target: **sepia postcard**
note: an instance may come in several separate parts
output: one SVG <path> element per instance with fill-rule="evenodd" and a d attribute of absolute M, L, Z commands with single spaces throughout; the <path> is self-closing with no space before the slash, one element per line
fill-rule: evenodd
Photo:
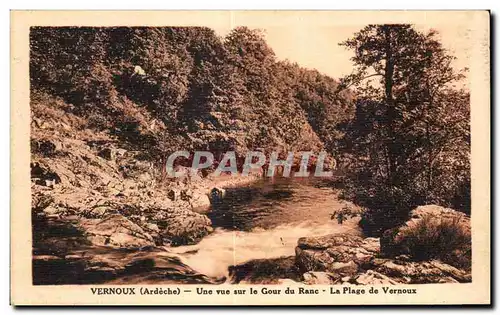
<path fill-rule="evenodd" d="M 11 11 L 11 305 L 37 305 L 487 305 L 491 304 L 490 180 L 490 11 Z"/>

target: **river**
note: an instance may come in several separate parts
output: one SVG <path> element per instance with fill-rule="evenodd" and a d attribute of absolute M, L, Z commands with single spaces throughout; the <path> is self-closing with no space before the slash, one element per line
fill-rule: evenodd
<path fill-rule="evenodd" d="M 178 254 L 183 262 L 194 269 L 206 275 L 215 277 L 228 276 L 228 266 L 240 264 L 253 259 L 261 259 L 276 258 L 284 256 L 293 256 L 298 238 L 308 236 L 319 236 L 337 232 L 355 234 L 360 234 L 356 218 L 350 219 L 342 224 L 338 224 L 336 220 L 331 220 L 331 213 L 344 207 L 346 202 L 339 200 L 337 191 L 332 188 L 324 180 L 309 178 L 294 179 L 280 178 L 273 178 L 260 181 L 246 187 L 230 188 L 226 190 L 226 195 L 221 203 L 213 206 L 209 215 L 216 230 L 196 245 L 168 248 L 168 251 Z"/>
<path fill-rule="evenodd" d="M 95 245 L 89 243 L 84 234 L 78 227 L 79 217 L 70 215 L 64 219 L 41 216 L 34 216 L 36 230 L 34 235 L 33 262 L 34 283 L 41 284 L 109 283 L 116 284 L 195 283 L 221 283 L 236 280 L 229 273 L 229 267 L 239 265 L 257 259 L 270 259 L 274 261 L 293 261 L 297 241 L 300 237 L 325 235 L 335 232 L 361 234 L 357 224 L 358 218 L 354 218 L 340 224 L 330 218 L 333 211 L 342 209 L 347 203 L 338 199 L 338 190 L 333 189 L 327 182 L 317 179 L 308 178 L 296 179 L 275 178 L 261 180 L 252 184 L 226 189 L 226 193 L 221 203 L 212 206 L 209 216 L 215 230 L 195 245 L 174 247 L 146 247 L 139 250 Z M 269 279 L 291 279 L 288 274 L 270 274 Z M 238 272 L 238 277 L 253 274 L 243 266 L 243 271 Z M 273 271 L 274 267 L 270 268 L 264 263 L 264 271 Z M 284 259 L 274 258 L 289 257 Z"/>

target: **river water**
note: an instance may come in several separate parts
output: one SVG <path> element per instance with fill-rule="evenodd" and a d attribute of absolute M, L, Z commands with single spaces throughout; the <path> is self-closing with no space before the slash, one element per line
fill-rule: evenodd
<path fill-rule="evenodd" d="M 195 245 L 169 248 L 168 251 L 178 254 L 183 262 L 197 271 L 209 276 L 219 277 L 228 275 L 228 267 L 246 262 L 253 259 L 263 259 L 294 255 L 298 238 L 308 236 L 319 236 L 337 232 L 355 234 L 360 234 L 356 218 L 349 220 L 339 225 L 336 220 L 331 220 L 331 213 L 344 207 L 346 202 L 339 200 L 336 191 L 329 186 L 327 182 L 318 179 L 308 178 L 295 179 L 276 178 L 263 180 L 246 187 L 230 188 L 226 190 L 226 194 L 222 203 L 213 206 L 209 215 L 216 231 Z"/>

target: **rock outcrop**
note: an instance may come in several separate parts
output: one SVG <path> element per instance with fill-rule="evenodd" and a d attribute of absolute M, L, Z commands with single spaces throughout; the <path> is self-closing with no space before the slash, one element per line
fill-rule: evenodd
<path fill-rule="evenodd" d="M 471 282 L 471 275 L 465 271 L 461 270 L 437 260 L 425 261 L 420 262 L 394 259 L 382 259 L 374 261 L 373 270 L 389 277 L 393 280 L 399 283 L 417 284 L 424 283 L 458 283 Z"/>
<path fill-rule="evenodd" d="M 33 278 L 34 284 L 94 284 L 99 283 L 122 284 L 166 284 L 170 283 L 199 284 L 219 284 L 226 279 L 209 277 L 199 273 L 182 263 L 176 255 L 162 248 L 155 247 L 150 236 L 140 227 L 124 217 L 118 214 L 108 216 L 104 219 L 82 219 L 77 216 L 66 216 L 62 218 L 48 217 L 42 212 L 38 212 L 33 218 L 34 223 L 33 244 Z"/>
<path fill-rule="evenodd" d="M 33 161 L 31 167 L 33 206 L 47 215 L 62 219 L 67 216 L 77 216 L 80 220 L 80 225 L 91 242 L 96 245 L 128 248 L 155 245 L 174 245 L 194 244 L 212 231 L 210 219 L 205 215 L 210 209 L 210 201 L 208 195 L 208 186 L 201 177 L 168 181 L 160 185 L 155 178 L 157 170 L 151 163 L 138 159 L 138 153 L 118 147 L 115 142 L 105 139 L 85 141 L 70 137 L 64 138 L 53 136 L 54 139 L 48 140 L 42 137 L 37 141 L 40 132 L 46 137 L 46 132 L 34 128 L 32 144 Z M 46 200 L 40 204 L 39 200 Z"/>
<path fill-rule="evenodd" d="M 335 277 L 339 279 L 346 276 L 351 276 L 357 273 L 360 268 L 365 268 L 379 251 L 379 243 L 377 239 L 371 238 L 364 239 L 358 236 L 342 234 L 333 234 L 319 237 L 299 238 L 296 250 L 296 261 L 297 265 L 302 272 L 313 271 L 326 271 L 332 273 Z"/>
<path fill-rule="evenodd" d="M 234 284 L 281 284 L 285 279 L 289 279 L 292 281 L 300 281 L 301 274 L 298 269 L 295 263 L 295 256 L 287 256 L 270 259 L 255 259 L 239 265 L 231 266 L 228 268 L 230 281 Z"/>
<path fill-rule="evenodd" d="M 423 261 L 410 261 L 409 256 L 401 256 L 390 258 L 382 258 L 380 254 L 379 238 L 363 238 L 354 235 L 338 234 L 333 234 L 319 237 L 309 237 L 299 239 L 296 249 L 296 266 L 302 274 L 302 282 L 309 284 L 357 284 L 361 285 L 374 284 L 391 284 L 404 283 L 408 284 L 427 283 L 444 283 L 471 282 L 471 277 L 470 273 L 437 260 Z"/>
<path fill-rule="evenodd" d="M 205 236 L 213 231 L 210 220 L 207 216 L 187 210 L 179 209 L 162 209 L 147 215 L 148 221 L 153 222 L 158 226 L 158 235 L 162 241 L 163 244 L 177 245 L 194 244 L 198 242 Z"/>
<path fill-rule="evenodd" d="M 152 236 L 139 226 L 126 218 L 119 214 L 115 214 L 107 216 L 102 219 L 82 219 L 80 222 L 80 226 L 85 232 L 87 238 L 93 244 L 102 246 L 107 245 L 122 248 L 138 248 L 148 246 L 154 246 L 155 244 Z"/>

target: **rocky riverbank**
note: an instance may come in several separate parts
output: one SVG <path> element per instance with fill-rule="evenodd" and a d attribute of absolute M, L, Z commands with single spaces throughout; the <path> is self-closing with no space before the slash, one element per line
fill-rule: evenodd
<path fill-rule="evenodd" d="M 93 169 L 83 168 L 77 175 L 71 168 L 64 168 L 64 151 L 58 153 L 58 163 L 50 164 L 48 157 L 39 157 L 32 167 L 33 268 L 35 284 L 101 283 L 105 282 L 126 283 L 219 283 L 225 279 L 204 276 L 182 263 L 177 255 L 169 253 L 168 247 L 196 243 L 213 231 L 212 224 L 206 213 L 210 209 L 209 191 L 215 186 L 210 179 L 198 178 L 188 182 L 180 180 L 167 186 L 160 186 L 153 181 L 136 183 L 135 179 L 146 176 L 147 171 L 133 178 L 120 178 L 115 160 L 102 159 L 83 146 L 84 150 L 72 150 L 71 155 L 81 154 L 88 159 L 89 165 L 101 165 Z M 241 184 L 257 178 L 235 179 L 228 177 L 225 181 L 219 180 L 217 184 L 219 188 Z M 94 186 L 88 179 L 100 180 Z M 48 177 L 57 179 L 48 183 Z"/>
<path fill-rule="evenodd" d="M 363 238 L 357 235 L 343 234 L 333 234 L 317 237 L 299 238 L 294 256 L 277 258 L 270 260 L 255 260 L 229 268 L 232 283 L 280 283 L 292 281 L 308 284 L 345 284 L 362 285 L 395 284 L 442 283 L 458 283 L 471 282 L 471 275 L 470 268 L 460 268 L 444 262 L 439 259 L 420 260 L 413 256 L 406 245 L 402 235 L 420 221 L 429 216 L 438 221 L 451 219 L 470 233 L 470 222 L 469 218 L 455 211 L 437 206 L 426 206 L 415 209 L 412 213 L 412 218 L 405 224 L 393 230 L 382 238 Z"/>
<path fill-rule="evenodd" d="M 51 284 L 95 284 L 104 283 L 127 284 L 145 284 L 168 283 L 177 284 L 181 283 L 190 284 L 216 284 L 224 282 L 224 278 L 209 277 L 199 273 L 181 262 L 177 256 L 169 252 L 167 248 L 149 246 L 135 247 L 122 243 L 123 239 L 119 240 L 113 239 L 113 243 L 102 245 L 97 245 L 90 240 L 85 230 L 77 228 L 79 219 L 67 217 L 63 220 L 50 219 L 36 222 L 38 228 L 43 228 L 43 237 L 35 240 L 33 252 L 33 283 L 38 285 Z M 148 243 L 149 239 L 143 242 Z"/>
<path fill-rule="evenodd" d="M 34 155 L 31 167 L 32 189 L 32 208 L 35 215 L 57 218 L 63 221 L 70 215 L 78 218 L 77 227 L 83 230 L 90 242 L 96 245 L 108 245 L 120 247 L 134 247 L 156 245 L 182 245 L 195 243 L 212 231 L 211 223 L 206 214 L 210 207 L 209 191 L 215 187 L 223 188 L 246 184 L 256 180 L 258 176 L 237 177 L 225 176 L 216 179 L 196 176 L 161 182 L 156 180 L 158 171 L 152 163 L 142 161 L 137 158 L 138 152 L 130 152 L 124 149 L 114 147 L 112 141 L 97 141 L 98 144 L 72 139 L 50 140 L 32 140 Z"/>
<path fill-rule="evenodd" d="M 242 178 L 228 176 L 215 179 L 196 176 L 173 180 L 161 180 L 161 165 L 156 165 L 144 157 L 145 153 L 105 133 L 93 132 L 78 127 L 87 125 L 85 121 L 67 111 L 67 104 L 56 101 L 52 106 L 34 103 L 31 108 L 37 113 L 31 124 L 31 148 L 32 154 L 31 173 L 34 283 L 52 283 L 60 281 L 67 283 L 80 283 L 87 276 L 97 282 L 117 278 L 130 273 L 127 264 L 135 264 L 136 258 L 124 259 L 117 265 L 105 257 L 128 251 L 136 251 L 141 254 L 157 252 L 154 248 L 194 244 L 213 231 L 212 224 L 206 214 L 210 207 L 209 191 L 216 186 L 220 188 L 246 184 L 259 178 L 255 175 Z M 179 267 L 182 274 L 197 274 L 165 251 L 171 264 Z M 146 266 L 165 265 L 154 258 L 154 262 Z M 180 282 L 195 281 L 190 276 Z M 218 281 L 210 279 L 202 281 L 213 283 Z"/>

